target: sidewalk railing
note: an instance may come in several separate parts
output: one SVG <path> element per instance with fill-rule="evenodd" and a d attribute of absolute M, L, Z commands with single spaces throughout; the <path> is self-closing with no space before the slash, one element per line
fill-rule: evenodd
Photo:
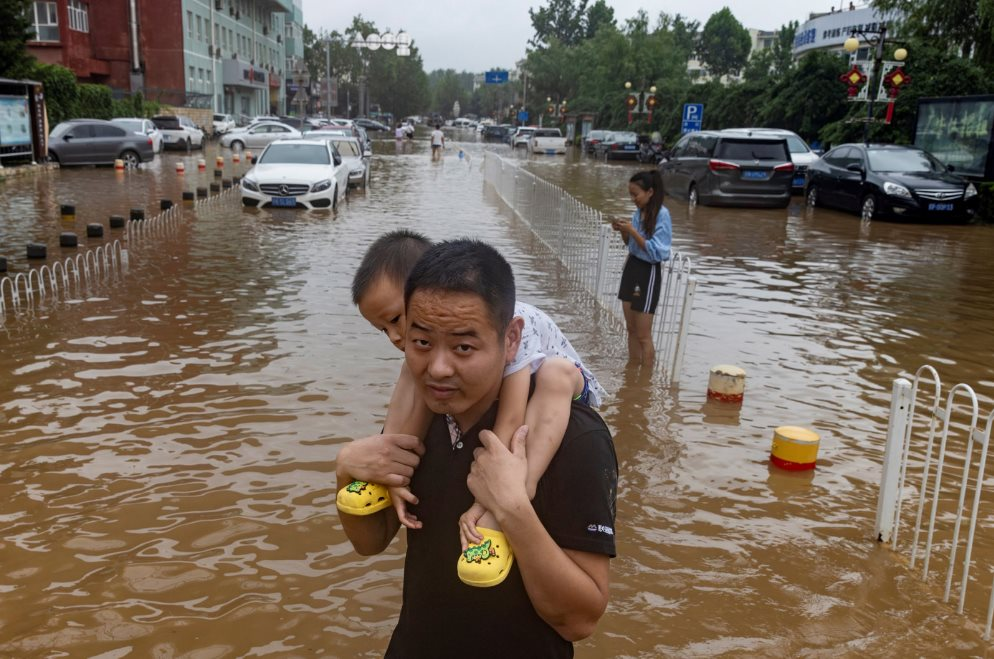
<path fill-rule="evenodd" d="M 571 280 L 581 286 L 610 318 L 624 328 L 625 323 L 621 303 L 616 297 L 627 250 L 598 210 L 582 203 L 563 189 L 528 172 L 515 163 L 486 151 L 484 165 L 485 180 L 563 266 Z M 685 350 L 697 280 L 692 275 L 692 262 L 684 255 L 674 251 L 670 260 L 662 264 L 661 291 L 653 325 L 653 336 L 657 353 L 656 365 L 666 373 L 672 383 L 678 382 Z"/>
<path fill-rule="evenodd" d="M 933 558 L 948 554 L 942 602 L 949 602 L 957 567 L 960 571 L 957 612 L 964 612 L 972 565 L 972 554 L 978 530 L 983 534 L 985 544 L 990 544 L 994 531 L 989 523 L 978 529 L 978 522 L 989 521 L 991 512 L 980 513 L 985 503 L 990 506 L 991 487 L 987 489 L 988 501 L 984 501 L 985 471 L 994 419 L 994 411 L 987 415 L 982 430 L 978 397 L 970 385 L 957 384 L 949 389 L 943 402 L 942 385 L 937 372 L 930 366 L 921 366 L 912 381 L 901 377 L 894 381 L 888 430 L 878 502 L 875 535 L 880 542 L 889 542 L 893 550 L 897 550 L 904 488 L 918 487 L 910 552 L 910 569 L 914 570 L 921 560 L 921 580 L 927 580 Z M 994 619 L 994 587 L 993 583 L 988 604 L 984 638 L 989 640 Z M 964 517 L 969 518 L 961 563 L 957 563 Z M 957 487 L 943 491 L 943 475 L 954 478 Z M 972 483 L 973 490 L 969 506 L 966 499 Z"/>

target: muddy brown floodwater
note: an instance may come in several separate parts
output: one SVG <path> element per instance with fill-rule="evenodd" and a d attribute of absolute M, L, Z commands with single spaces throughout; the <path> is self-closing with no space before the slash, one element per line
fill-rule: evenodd
<path fill-rule="evenodd" d="M 626 182 L 637 166 L 561 157 L 529 160 L 504 148 L 467 143 L 434 165 L 422 140 L 398 154 L 392 141 L 378 144 L 371 187 L 334 212 L 243 211 L 235 196 L 185 211 L 179 226 L 155 240 L 129 245 L 130 269 L 68 302 L 51 298 L 3 318 L 0 347 L 0 657 L 373 657 L 382 655 L 400 607 L 404 534 L 382 555 L 363 559 L 350 551 L 334 509 L 334 460 L 346 439 L 379 430 L 400 354 L 365 324 L 349 302 L 350 278 L 367 244 L 383 231 L 408 226 L 437 239 L 470 235 L 492 242 L 512 261 L 522 296 L 555 316 L 612 394 L 601 411 L 615 434 L 621 474 L 610 606 L 593 637 L 577 645 L 578 657 L 988 655 L 981 628 L 994 553 L 990 514 L 981 519 L 966 617 L 941 601 L 942 558 L 928 583 L 913 577 L 903 557 L 871 539 L 891 381 L 927 362 L 947 381 L 973 384 L 991 410 L 994 314 L 992 305 L 994 234 L 990 228 L 863 224 L 854 216 L 794 206 L 774 211 L 695 209 L 670 199 L 676 247 L 691 256 L 700 281 L 680 388 L 626 373 L 624 335 L 598 323 L 591 307 L 482 182 L 482 148 L 500 150 L 606 213 L 630 213 Z M 15 272 L 24 272 L 23 243 L 43 239 L 59 257 L 57 203 L 77 205 L 76 229 L 134 207 L 154 208 L 202 180 L 194 156 L 168 155 L 138 173 L 84 168 L 12 180 L 0 186 L 0 245 Z M 823 437 L 818 470 L 799 476 L 773 470 L 766 463 L 774 426 L 808 425 Z M 705 396 L 708 368 L 721 362 L 741 365 L 749 374 L 741 409 L 707 403 Z M 185 180 L 173 170 L 179 157 L 186 161 Z"/>

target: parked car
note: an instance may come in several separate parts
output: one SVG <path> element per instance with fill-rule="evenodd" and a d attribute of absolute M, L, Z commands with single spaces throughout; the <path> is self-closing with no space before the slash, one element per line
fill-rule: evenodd
<path fill-rule="evenodd" d="M 690 204 L 760 207 L 786 207 L 790 201 L 794 169 L 784 137 L 761 135 L 747 135 L 718 131 L 705 131 L 686 134 L 675 145 L 659 166 L 666 192 L 675 196 L 687 198 Z"/>
<path fill-rule="evenodd" d="M 261 148 L 276 140 L 293 139 L 302 139 L 301 132 L 285 124 L 277 122 L 260 122 L 241 129 L 237 129 L 222 136 L 220 143 L 222 147 L 228 147 L 234 150 L 242 150 L 248 148 Z"/>
<path fill-rule="evenodd" d="M 213 116 L 213 130 L 215 135 L 220 135 L 236 128 L 236 121 L 230 114 L 216 113 Z"/>
<path fill-rule="evenodd" d="M 189 150 L 193 148 L 203 148 L 204 132 L 194 124 L 188 117 L 182 116 L 163 115 L 151 118 L 153 122 L 163 135 L 164 148 L 173 148 Z"/>
<path fill-rule="evenodd" d="M 358 118 L 353 120 L 354 123 L 362 127 L 368 131 L 383 132 L 389 132 L 392 136 L 393 130 L 379 121 L 367 118 Z"/>
<path fill-rule="evenodd" d="M 520 146 L 527 146 L 530 136 L 536 129 L 536 127 L 528 126 L 520 126 L 513 135 L 511 141 L 511 145 L 514 149 Z"/>
<path fill-rule="evenodd" d="M 860 214 L 865 219 L 884 217 L 948 222 L 970 220 L 974 215 L 978 204 L 977 190 L 973 183 L 956 174 L 925 150 L 912 146 L 873 144 L 843 144 L 831 150 L 808 168 L 805 193 L 808 206 L 830 206 Z"/>
<path fill-rule="evenodd" d="M 241 180 L 242 203 L 247 206 L 256 207 L 266 206 L 291 208 L 302 207 L 310 209 L 329 208 L 336 209 L 340 200 L 344 199 L 348 189 L 349 169 L 343 163 L 342 157 L 329 141 L 296 139 L 276 142 L 268 145 L 259 157 L 253 158 L 253 166 Z"/>
<path fill-rule="evenodd" d="M 152 137 L 134 132 L 108 121 L 89 119 L 76 119 L 59 123 L 49 134 L 49 159 L 62 166 L 73 165 L 92 165 L 113 164 L 116 159 L 123 160 L 126 167 L 132 168 L 137 167 L 143 162 L 151 162 L 155 156 Z"/>
<path fill-rule="evenodd" d="M 249 126 L 262 122 L 279 122 L 281 121 L 280 117 L 273 115 L 259 115 L 253 117 L 248 121 L 246 125 Z"/>
<path fill-rule="evenodd" d="M 310 126 L 303 119 L 298 117 L 284 116 L 280 116 L 277 121 L 300 131 Z"/>
<path fill-rule="evenodd" d="M 531 135 L 528 142 L 528 150 L 532 153 L 538 153 L 552 155 L 566 153 L 566 141 L 559 128 L 538 128 Z"/>
<path fill-rule="evenodd" d="M 582 144 L 584 153 L 593 153 L 596 145 L 602 141 L 609 135 L 611 131 L 605 130 L 590 130 L 583 139 Z"/>
<path fill-rule="evenodd" d="M 508 135 L 508 126 L 504 125 L 489 125 L 484 127 L 481 136 L 484 141 L 492 141 L 505 142 Z"/>
<path fill-rule="evenodd" d="M 151 138 L 153 143 L 153 149 L 156 153 L 160 153 L 163 149 L 163 138 L 162 134 L 151 120 L 146 118 L 115 118 L 110 121 L 128 130 Z"/>
<path fill-rule="evenodd" d="M 749 135 L 769 135 L 782 137 L 786 139 L 792 162 L 795 166 L 792 187 L 795 194 L 803 191 L 805 184 L 805 176 L 808 166 L 820 157 L 800 136 L 789 130 L 773 128 L 735 128 L 721 131 Z"/>
<path fill-rule="evenodd" d="M 370 160 L 365 154 L 359 140 L 352 136 L 331 134 L 325 136 L 320 132 L 314 132 L 315 139 L 322 139 L 331 143 L 338 150 L 344 164 L 349 169 L 348 186 L 353 187 L 359 187 L 367 189 L 370 177 Z"/>
<path fill-rule="evenodd" d="M 638 137 L 636 133 L 627 131 L 612 131 L 601 141 L 594 146 L 594 155 L 605 160 L 616 159 L 638 159 L 639 151 Z"/>

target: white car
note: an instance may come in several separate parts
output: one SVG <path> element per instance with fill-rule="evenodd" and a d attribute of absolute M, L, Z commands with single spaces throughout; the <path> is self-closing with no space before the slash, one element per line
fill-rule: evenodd
<path fill-rule="evenodd" d="M 747 135 L 757 135 L 783 137 L 786 141 L 794 168 L 794 175 L 792 183 L 792 192 L 800 192 L 804 190 L 807 169 L 809 165 L 818 160 L 820 156 L 812 150 L 804 140 L 794 132 L 785 129 L 769 128 L 732 128 L 721 131 Z"/>
<path fill-rule="evenodd" d="M 225 134 L 220 141 L 221 146 L 239 150 L 250 148 L 262 148 L 274 141 L 288 139 L 302 139 L 301 132 L 285 124 L 278 122 L 262 122 L 240 129 L 236 129 Z"/>
<path fill-rule="evenodd" d="M 163 135 L 150 119 L 142 118 L 115 118 L 110 121 L 120 126 L 126 130 L 144 135 L 152 139 L 154 153 L 160 153 L 163 149 Z"/>
<path fill-rule="evenodd" d="M 566 141 L 559 128 L 539 128 L 533 131 L 528 141 L 528 151 L 532 153 L 547 154 L 566 154 Z"/>
<path fill-rule="evenodd" d="M 267 206 L 293 208 L 302 207 L 309 209 L 337 209 L 339 203 L 347 194 L 349 182 L 349 167 L 344 164 L 341 156 L 330 141 L 297 139 L 275 142 L 267 146 L 260 156 L 253 159 L 253 168 L 246 173 L 241 182 L 242 203 L 246 206 L 257 207 Z"/>
<path fill-rule="evenodd" d="M 152 118 L 152 122 L 162 134 L 164 148 L 190 149 L 203 147 L 204 133 L 188 118 L 184 116 L 163 115 Z"/>
<path fill-rule="evenodd" d="M 219 135 L 230 131 L 236 128 L 236 122 L 230 114 L 225 114 L 215 113 L 213 116 L 213 128 L 214 134 Z"/>
<path fill-rule="evenodd" d="M 326 137 L 316 137 L 316 139 L 323 139 L 333 144 L 341 156 L 345 166 L 349 168 L 349 187 L 361 187 L 365 190 L 368 186 L 370 175 L 370 160 L 366 157 L 358 139 L 350 136 L 337 135 L 332 132 Z M 321 133 L 311 133 L 312 137 Z"/>
<path fill-rule="evenodd" d="M 537 129 L 534 127 L 519 127 L 512 137 L 511 144 L 512 148 L 515 148 L 519 146 L 527 146 L 532 133 Z"/>

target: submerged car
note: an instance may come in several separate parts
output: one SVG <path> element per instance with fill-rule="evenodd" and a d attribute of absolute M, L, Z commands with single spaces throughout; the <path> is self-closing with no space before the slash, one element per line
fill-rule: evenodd
<path fill-rule="evenodd" d="M 956 174 L 925 150 L 912 146 L 873 144 L 843 144 L 831 150 L 808 168 L 805 192 L 808 206 L 828 206 L 856 213 L 865 219 L 883 217 L 948 222 L 962 222 L 973 218 L 978 204 L 977 190 L 973 183 Z"/>
<path fill-rule="evenodd" d="M 349 172 L 335 146 L 326 140 L 301 140 L 277 141 L 269 145 L 259 157 L 253 159 L 253 168 L 246 173 L 241 182 L 242 203 L 247 206 L 257 207 L 266 206 L 291 208 L 302 207 L 310 209 L 337 208 L 338 202 L 347 195 Z"/>
<path fill-rule="evenodd" d="M 736 128 L 722 130 L 722 132 L 736 134 L 782 137 L 786 140 L 791 159 L 794 165 L 794 176 L 792 186 L 794 192 L 799 193 L 803 191 L 805 184 L 807 168 L 814 162 L 818 160 L 819 156 L 800 136 L 789 130 L 773 128 Z"/>
<path fill-rule="evenodd" d="M 594 155 L 605 160 L 616 159 L 638 159 L 639 151 L 638 137 L 636 133 L 627 131 L 612 131 L 599 142 L 594 145 Z"/>
<path fill-rule="evenodd" d="M 153 117 L 152 121 L 162 134 L 163 138 L 164 148 L 172 148 L 190 150 L 194 148 L 203 148 L 204 132 L 194 124 L 192 120 L 184 116 L 163 115 Z"/>
<path fill-rule="evenodd" d="M 113 118 L 111 122 L 124 128 L 127 130 L 144 135 L 152 139 L 153 149 L 156 153 L 160 153 L 163 149 L 163 138 L 162 134 L 150 119 L 142 118 Z"/>
<path fill-rule="evenodd" d="M 591 130 L 583 137 L 582 144 L 584 153 L 593 153 L 595 149 L 595 146 L 605 139 L 609 135 L 611 131 L 605 130 Z"/>
<path fill-rule="evenodd" d="M 511 141 L 511 145 L 514 149 L 520 146 L 527 146 L 532 133 L 537 129 L 537 127 L 525 126 L 521 126 L 512 134 Z"/>
<path fill-rule="evenodd" d="M 357 138 L 349 136 L 331 134 L 325 137 L 319 131 L 314 131 L 309 135 L 316 139 L 322 139 L 331 143 L 338 151 L 341 156 L 343 163 L 349 170 L 348 182 L 350 187 L 360 187 L 364 189 L 368 187 L 370 176 L 370 160 L 365 156 L 362 146 Z"/>
<path fill-rule="evenodd" d="M 288 139 L 298 139 L 302 138 L 301 132 L 290 126 L 279 122 L 262 121 L 240 129 L 236 129 L 225 134 L 220 141 L 221 147 L 228 147 L 234 150 L 242 150 L 248 148 L 262 148 L 274 141 Z"/>
<path fill-rule="evenodd" d="M 776 136 L 756 135 L 749 136 L 719 131 L 704 131 L 685 134 L 664 157 L 659 166 L 666 192 L 675 196 L 686 198 L 692 206 L 698 204 L 720 206 L 753 207 L 786 207 L 790 203 L 794 169 L 785 138 Z"/>
<path fill-rule="evenodd" d="M 142 162 L 152 161 L 154 157 L 153 141 L 151 137 L 137 133 L 108 121 L 91 119 L 76 119 L 59 123 L 50 133 L 48 149 L 49 159 L 62 166 L 73 165 L 112 165 L 120 158 L 128 168 L 138 167 Z"/>

